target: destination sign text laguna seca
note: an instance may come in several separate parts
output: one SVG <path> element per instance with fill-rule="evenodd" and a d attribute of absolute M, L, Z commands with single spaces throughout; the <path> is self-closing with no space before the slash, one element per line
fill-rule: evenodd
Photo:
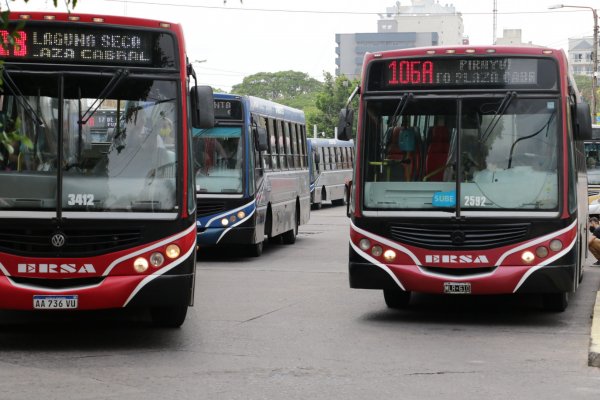
<path fill-rule="evenodd" d="M 144 32 L 136 32 L 117 30 L 97 31 L 70 29 L 63 30 L 38 28 L 26 29 L 20 32 L 15 40 L 15 45 L 6 49 L 0 47 L 0 57 L 14 59 L 63 62 L 121 64 L 150 64 L 152 60 L 152 35 Z M 7 43 L 8 32 L 3 29 L 0 33 Z"/>

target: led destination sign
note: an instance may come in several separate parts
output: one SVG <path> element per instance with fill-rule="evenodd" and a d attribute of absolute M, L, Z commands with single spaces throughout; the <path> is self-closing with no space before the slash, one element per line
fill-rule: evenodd
<path fill-rule="evenodd" d="M 80 26 L 75 27 L 69 26 L 62 28 L 42 26 L 26 26 L 23 31 L 19 32 L 14 45 L 7 48 L 0 47 L 0 58 L 15 61 L 21 60 L 28 61 L 71 63 L 117 64 L 126 65 L 143 65 L 152 64 L 154 55 L 155 35 L 149 32 L 118 29 L 91 30 Z M 5 30 L 0 30 L 4 42 L 8 43 L 8 37 L 9 33 Z"/>
<path fill-rule="evenodd" d="M 215 118 L 219 120 L 242 120 L 242 105 L 240 101 L 236 100 L 224 100 L 214 99 L 214 108 Z"/>
<path fill-rule="evenodd" d="M 556 88 L 557 80 L 557 70 L 554 61 L 550 59 L 534 58 L 518 58 L 496 57 L 476 58 L 467 58 L 392 59 L 373 62 L 369 75 L 369 90 L 391 90 L 404 89 L 447 88 L 531 88 L 552 89 Z"/>

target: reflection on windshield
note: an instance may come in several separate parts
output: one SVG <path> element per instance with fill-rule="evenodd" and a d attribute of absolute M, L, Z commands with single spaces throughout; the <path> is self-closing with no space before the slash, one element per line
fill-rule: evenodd
<path fill-rule="evenodd" d="M 416 97 L 411 100 L 403 113 L 390 122 L 398 100 L 369 101 L 367 108 L 364 177 L 364 204 L 367 209 L 438 209 L 454 211 L 458 202 L 462 210 L 502 209 L 513 210 L 556 210 L 558 206 L 558 131 L 556 117 L 559 102 L 555 99 L 491 98 L 457 100 L 451 99 L 425 99 Z M 457 180 L 460 184 L 461 198 L 456 200 Z M 462 111 L 461 115 L 457 116 L 459 100 Z"/>
<path fill-rule="evenodd" d="M 100 102 L 99 97 L 110 81 L 110 77 L 65 77 L 63 102 L 59 98 L 59 80 L 51 77 L 20 76 L 14 72 L 15 83 L 23 94 L 23 101 L 17 101 L 18 97 L 10 88 L 1 99 L 0 118 L 7 130 L 15 130 L 28 139 L 29 144 L 19 140 L 12 143 L 12 151 L 3 148 L 3 159 L 0 163 L 0 209 L 53 210 L 57 207 L 58 167 L 63 171 L 61 207 L 66 211 L 124 211 L 151 212 L 176 210 L 176 182 L 177 160 L 176 141 L 178 125 L 177 118 L 176 86 L 175 82 L 128 78 L 112 91 L 109 97 Z M 25 103 L 32 105 L 35 115 L 23 107 Z M 99 108 L 92 114 L 90 106 L 100 104 Z M 88 110 L 84 125 L 78 123 Z M 34 115 L 42 119 L 42 124 L 36 123 Z M 62 124 L 63 135 L 59 141 L 59 129 Z"/>
<path fill-rule="evenodd" d="M 243 158 L 241 134 L 242 128 L 238 126 L 218 127 L 202 130 L 193 130 L 193 144 L 196 173 L 196 189 L 198 193 L 229 193 L 238 194 L 242 193 L 242 166 Z"/>

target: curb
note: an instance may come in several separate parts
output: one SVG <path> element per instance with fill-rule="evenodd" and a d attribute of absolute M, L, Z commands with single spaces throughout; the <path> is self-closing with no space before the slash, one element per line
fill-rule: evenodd
<path fill-rule="evenodd" d="M 597 294 L 593 312 L 593 317 L 591 330 L 590 345 L 588 355 L 588 366 L 595 367 L 600 367 L 600 290 Z"/>

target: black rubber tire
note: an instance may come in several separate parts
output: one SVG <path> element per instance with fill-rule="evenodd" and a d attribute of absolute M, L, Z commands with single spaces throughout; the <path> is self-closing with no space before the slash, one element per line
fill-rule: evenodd
<path fill-rule="evenodd" d="M 336 199 L 331 201 L 333 207 L 334 206 L 341 206 L 345 205 L 345 199 Z"/>
<path fill-rule="evenodd" d="M 546 311 L 553 312 L 561 312 L 565 311 L 568 305 L 569 301 L 569 292 L 563 292 L 561 293 L 551 293 L 543 294 L 543 306 Z"/>
<path fill-rule="evenodd" d="M 407 291 L 397 290 L 383 290 L 385 302 L 388 308 L 397 309 L 404 309 L 408 307 L 410 303 L 411 292 Z"/>
<path fill-rule="evenodd" d="M 261 242 L 253 244 L 248 245 L 247 250 L 248 250 L 248 254 L 252 257 L 259 257 L 262 255 L 263 249 L 263 241 L 261 241 Z"/>
<path fill-rule="evenodd" d="M 311 206 L 312 209 L 315 210 L 320 210 L 322 207 L 322 203 L 313 203 Z"/>
<path fill-rule="evenodd" d="M 293 216 L 294 226 L 291 230 L 284 232 L 281 236 L 283 244 L 290 245 L 295 243 L 298 231 L 298 226 L 297 211 L 295 211 Z"/>
<path fill-rule="evenodd" d="M 179 328 L 184 322 L 187 314 L 188 306 L 184 306 L 158 307 L 154 307 L 150 309 L 152 320 L 154 325 L 161 327 L 172 328 Z"/>

